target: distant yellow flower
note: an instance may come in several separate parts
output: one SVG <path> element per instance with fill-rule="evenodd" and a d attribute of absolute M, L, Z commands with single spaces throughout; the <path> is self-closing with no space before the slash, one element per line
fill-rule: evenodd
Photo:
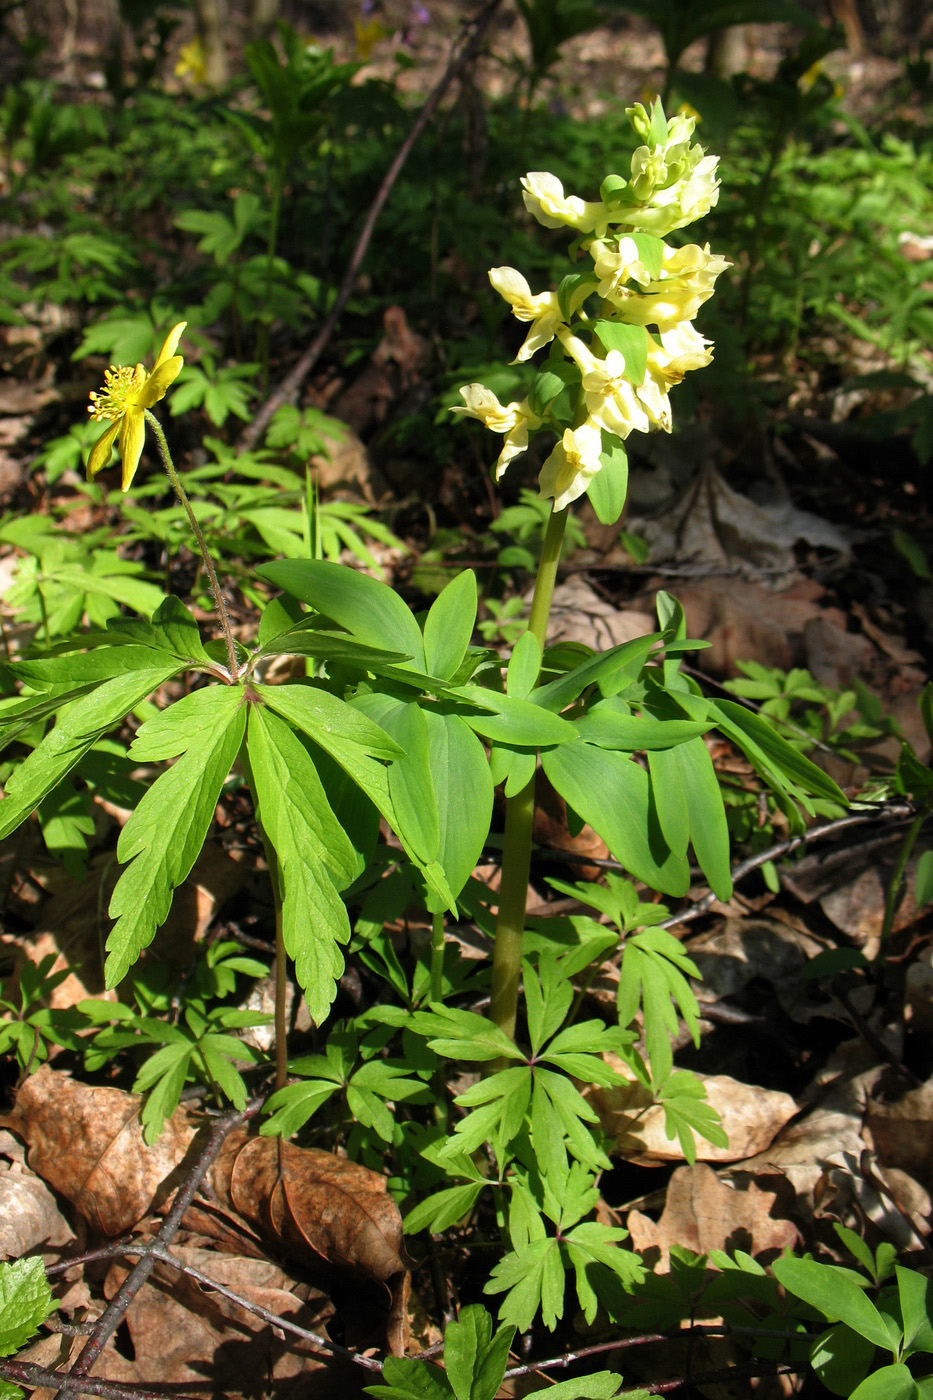
<path fill-rule="evenodd" d="M 364 20 L 357 18 L 354 22 L 354 28 L 356 51 L 357 58 L 364 63 L 368 62 L 377 43 L 387 36 L 389 32 L 378 18 Z"/>
<path fill-rule="evenodd" d="M 182 78 L 189 75 L 193 83 L 203 85 L 207 83 L 207 72 L 206 57 L 203 45 L 200 38 L 196 38 L 181 47 L 179 57 L 174 69 L 175 76 Z"/>
<path fill-rule="evenodd" d="M 161 349 L 151 372 L 147 373 L 143 365 L 111 367 L 105 372 L 105 383 L 102 392 L 91 392 L 88 411 L 95 421 L 112 420 L 110 426 L 92 448 L 87 465 L 88 476 L 92 478 L 109 463 L 112 448 L 116 441 L 123 468 L 122 491 L 128 491 L 137 470 L 145 438 L 145 412 L 163 397 L 183 366 L 183 357 L 175 353 L 187 323 L 182 322 L 173 327 Z"/>

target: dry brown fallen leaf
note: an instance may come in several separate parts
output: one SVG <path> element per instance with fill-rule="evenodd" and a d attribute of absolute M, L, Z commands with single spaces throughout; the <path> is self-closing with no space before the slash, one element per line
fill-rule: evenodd
<path fill-rule="evenodd" d="M 260 1241 L 270 1253 L 294 1261 L 333 1292 L 339 1290 L 341 1305 L 361 1291 L 368 1292 L 387 1327 L 391 1347 L 402 1346 L 408 1279 L 400 1215 L 381 1175 L 329 1153 L 251 1135 L 243 1128 L 230 1134 L 208 1175 L 204 1196 L 185 1217 L 185 1224 L 209 1232 L 229 1249 Z M 180 1108 L 167 1123 L 156 1145 L 145 1145 L 139 1123 L 140 1097 L 117 1089 L 87 1086 L 45 1066 L 21 1085 L 14 1110 L 1 1121 L 27 1142 L 29 1164 L 47 1183 L 68 1199 L 99 1234 L 114 1237 L 131 1229 L 147 1215 L 164 1209 L 198 1154 L 198 1122 Z"/>
<path fill-rule="evenodd" d="M 701 1076 L 709 1102 L 719 1114 L 729 1139 L 728 1147 L 716 1147 L 698 1136 L 696 1140 L 697 1156 L 700 1161 L 732 1162 L 743 1159 L 766 1148 L 797 1110 L 796 1100 L 786 1094 L 743 1083 L 725 1075 Z M 684 1159 L 678 1139 L 670 1140 L 665 1132 L 663 1107 L 653 1103 L 650 1093 L 633 1079 L 630 1084 L 608 1089 L 592 1088 L 586 1092 L 599 1116 L 602 1127 L 611 1139 L 610 1152 L 636 1164 L 648 1166 Z M 614 1067 L 626 1074 L 622 1061 L 614 1061 Z"/>
<path fill-rule="evenodd" d="M 39 1248 L 56 1251 L 73 1239 L 74 1235 L 47 1186 L 26 1164 L 22 1147 L 9 1132 L 0 1131 L 0 1259 L 17 1259 Z"/>
<path fill-rule="evenodd" d="M 771 1213 L 778 1199 L 777 1193 L 760 1189 L 752 1180 L 742 1191 L 726 1185 L 709 1166 L 699 1163 L 675 1170 L 668 1186 L 664 1211 L 657 1224 L 639 1211 L 630 1211 L 626 1222 L 633 1246 L 640 1252 L 657 1248 L 659 1255 L 656 1270 L 662 1273 L 669 1271 L 671 1245 L 683 1246 L 697 1253 L 705 1254 L 714 1249 L 730 1250 L 741 1249 L 754 1256 L 779 1252 L 785 1247 L 793 1247 L 799 1240 L 798 1230 L 790 1221 L 772 1218 Z"/>
<path fill-rule="evenodd" d="M 21 1084 L 14 1108 L 0 1120 L 0 1126 L 8 1127 L 27 1143 L 27 1163 L 52 1188 L 70 1201 L 97 1233 L 112 1238 L 129 1230 L 151 1211 L 164 1203 L 184 1175 L 182 1164 L 197 1127 L 182 1109 L 167 1124 L 157 1144 L 145 1145 L 139 1121 L 140 1097 L 115 1088 L 85 1085 L 45 1065 Z"/>
<path fill-rule="evenodd" d="M 897 1168 L 910 1174 L 927 1190 L 933 1189 L 933 1078 L 917 1088 L 905 1090 L 904 1081 L 889 1071 L 880 1077 L 868 1099 L 865 1120 L 866 1129 L 883 1166 Z"/>
<path fill-rule="evenodd" d="M 261 1318 L 183 1274 L 158 1264 L 150 1282 L 143 1287 L 128 1310 L 126 1322 L 133 1353 L 132 1367 L 138 1377 L 184 1388 L 209 1379 L 215 1395 L 260 1397 L 273 1391 L 276 1397 L 300 1393 L 301 1381 L 294 1388 L 286 1382 L 303 1375 L 304 1394 L 313 1384 L 315 1398 L 327 1392 L 328 1377 L 335 1369 L 345 1389 L 349 1380 L 344 1364 L 325 1356 L 312 1345 L 289 1334 L 276 1334 Z M 296 1285 L 280 1267 L 268 1261 L 223 1254 L 198 1247 L 176 1246 L 172 1253 L 184 1265 L 195 1268 L 252 1303 L 319 1334 L 327 1335 L 327 1319 L 333 1310 L 319 1297 L 304 1301 L 294 1290 Z M 104 1283 L 105 1296 L 111 1298 L 126 1276 L 127 1266 L 113 1264 Z M 103 1374 L 119 1376 L 124 1368 L 108 1357 L 100 1369 Z"/>

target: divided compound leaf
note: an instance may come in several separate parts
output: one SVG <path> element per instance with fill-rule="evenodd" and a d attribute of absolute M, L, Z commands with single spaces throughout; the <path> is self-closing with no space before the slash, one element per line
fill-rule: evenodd
<path fill-rule="evenodd" d="M 108 940 L 107 986 L 114 986 L 121 980 L 168 916 L 175 888 L 188 876 L 205 840 L 225 780 L 239 751 L 246 724 L 245 694 L 241 688 L 216 686 L 190 694 L 142 726 L 130 752 L 132 757 L 165 758 L 176 752 L 182 756 L 151 785 L 121 832 L 116 856 L 125 866 L 111 898 L 110 913 L 116 922 Z"/>
<path fill-rule="evenodd" d="M 6 786 L 6 794 L 0 806 L 0 840 L 21 824 L 102 735 L 120 723 L 135 706 L 181 669 L 181 664 L 176 660 L 117 676 L 104 682 L 90 693 L 74 701 L 63 711 L 54 727 L 13 773 Z"/>
<path fill-rule="evenodd" d="M 338 893 L 358 875 L 356 853 L 331 809 L 311 756 L 289 726 L 279 717 L 258 704 L 251 707 L 247 745 L 259 819 L 276 854 L 282 901 L 282 925 L 284 942 L 313 1019 L 319 1024 L 327 1016 L 344 963 L 339 945 L 349 940 L 350 926 L 345 904 Z"/>

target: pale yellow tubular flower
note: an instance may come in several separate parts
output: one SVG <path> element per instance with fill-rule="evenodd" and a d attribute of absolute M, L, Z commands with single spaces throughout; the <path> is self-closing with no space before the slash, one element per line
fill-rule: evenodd
<path fill-rule="evenodd" d="M 618 240 L 593 240 L 588 250 L 594 261 L 594 269 L 599 280 L 597 291 L 600 298 L 609 299 L 629 281 L 634 281 L 646 287 L 651 279 L 640 258 L 637 246 L 631 237 L 624 236 Z"/>
<path fill-rule="evenodd" d="M 554 229 L 566 226 L 574 228 L 583 233 L 592 232 L 605 223 L 609 212 L 603 202 L 587 202 L 576 196 L 565 196 L 562 183 L 558 178 L 547 172 L 530 172 L 521 179 L 525 208 L 545 227 Z"/>
<path fill-rule="evenodd" d="M 552 341 L 558 327 L 564 323 L 556 292 L 548 291 L 538 294 L 532 294 L 528 282 L 522 274 L 509 266 L 490 269 L 488 275 L 492 286 L 510 305 L 517 320 L 531 323 L 531 328 L 521 348 L 512 363 L 524 362 L 540 349 Z"/>
<path fill-rule="evenodd" d="M 113 446 L 116 441 L 123 468 L 122 491 L 128 491 L 137 470 L 145 438 L 145 411 L 162 399 L 183 366 L 183 357 L 175 353 L 187 323 L 183 321 L 172 328 L 161 349 L 151 372 L 147 373 L 143 365 L 111 367 L 105 372 L 105 383 L 102 392 L 91 392 L 88 411 L 95 421 L 111 420 L 111 425 L 93 446 L 87 464 L 88 477 L 92 478 L 108 465 Z"/>
<path fill-rule="evenodd" d="M 539 477 L 539 493 L 542 498 L 553 498 L 553 511 L 562 510 L 586 491 L 590 482 L 601 468 L 600 455 L 602 448 L 601 430 L 595 423 L 589 420 L 576 429 L 566 429 L 542 467 Z"/>
<path fill-rule="evenodd" d="M 462 387 L 459 391 L 465 402 L 465 407 L 456 406 L 450 411 L 479 419 L 489 430 L 505 435 L 505 443 L 496 463 L 495 478 L 499 480 L 511 460 L 526 450 L 530 431 L 540 426 L 541 421 L 529 408 L 527 399 L 502 405 L 495 394 L 482 384 L 474 383 Z"/>
<path fill-rule="evenodd" d="M 671 387 L 681 382 L 688 371 L 703 367 L 712 361 L 712 345 L 688 323 L 683 323 L 661 334 L 658 342 L 650 336 L 645 380 L 636 389 L 637 396 L 655 423 L 665 431 L 672 431 L 671 412 L 668 394 Z"/>
<path fill-rule="evenodd" d="M 619 287 L 609 294 L 609 298 L 620 314 L 621 319 L 631 324 L 652 325 L 662 332 L 669 331 L 682 322 L 692 321 L 700 308 L 713 294 L 717 277 L 731 265 L 726 259 L 711 253 L 709 246 L 689 245 L 678 249 L 664 247 L 661 277 L 648 283 L 642 294 Z"/>
<path fill-rule="evenodd" d="M 581 370 L 585 406 L 590 421 L 623 439 L 633 431 L 648 432 L 652 424 L 651 415 L 639 401 L 635 387 L 626 376 L 624 356 L 617 350 L 610 350 L 604 358 L 597 357 L 579 338 L 567 334 L 560 337 L 562 345 Z"/>

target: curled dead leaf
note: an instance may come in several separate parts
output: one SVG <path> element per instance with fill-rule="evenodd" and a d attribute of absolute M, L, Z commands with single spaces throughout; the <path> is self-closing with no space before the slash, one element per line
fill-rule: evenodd
<path fill-rule="evenodd" d="M 73 1205 L 98 1233 L 111 1238 L 127 1231 L 152 1210 L 160 1207 L 174 1190 L 183 1174 L 183 1163 L 197 1128 L 182 1109 L 168 1122 L 158 1142 L 150 1147 L 144 1142 L 139 1121 L 140 1097 L 115 1088 L 85 1085 L 44 1065 L 21 1085 L 13 1110 L 0 1121 L 27 1142 L 29 1166 Z"/>

